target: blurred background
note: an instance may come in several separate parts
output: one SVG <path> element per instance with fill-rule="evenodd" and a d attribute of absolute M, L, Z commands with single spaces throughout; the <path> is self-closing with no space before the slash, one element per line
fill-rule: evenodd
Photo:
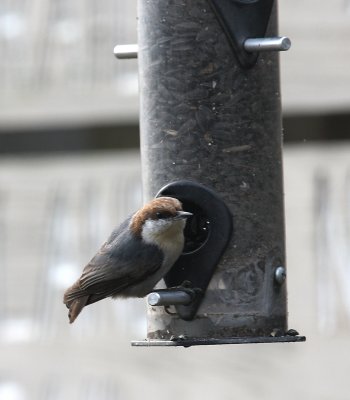
<path fill-rule="evenodd" d="M 278 399 L 349 400 L 350 340 L 350 56 L 350 1 L 280 0 L 280 33 L 293 39 L 291 51 L 281 54 L 281 75 L 284 121 L 284 154 L 289 302 L 289 325 L 308 337 L 305 344 L 242 345 L 195 348 L 131 348 L 129 340 L 146 338 L 145 301 L 106 301 L 90 306 L 73 326 L 69 325 L 61 296 L 115 225 L 142 204 L 138 127 L 138 81 L 136 60 L 117 61 L 112 54 L 115 44 L 136 43 L 136 1 L 59 0 L 2 0 L 0 7 L 0 388 L 0 400 L 122 399 L 153 398 L 162 395 L 169 399 Z"/>

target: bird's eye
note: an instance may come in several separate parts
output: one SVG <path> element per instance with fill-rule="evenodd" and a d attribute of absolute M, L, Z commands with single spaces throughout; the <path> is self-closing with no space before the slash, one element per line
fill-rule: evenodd
<path fill-rule="evenodd" d="M 165 219 L 170 217 L 173 215 L 169 212 L 165 211 L 161 212 L 157 212 L 156 214 L 156 217 L 159 219 Z"/>

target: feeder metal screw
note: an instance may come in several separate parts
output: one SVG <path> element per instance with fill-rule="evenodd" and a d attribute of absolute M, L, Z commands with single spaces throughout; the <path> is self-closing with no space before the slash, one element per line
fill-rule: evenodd
<path fill-rule="evenodd" d="M 286 279 L 286 271 L 284 267 L 280 266 L 276 268 L 275 273 L 275 279 L 278 284 L 282 285 Z"/>

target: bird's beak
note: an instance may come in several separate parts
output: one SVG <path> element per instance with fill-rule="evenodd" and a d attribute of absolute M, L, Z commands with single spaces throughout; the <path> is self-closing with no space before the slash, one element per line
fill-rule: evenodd
<path fill-rule="evenodd" d="M 192 216 L 193 216 L 193 214 L 189 212 L 183 211 L 177 211 L 175 218 L 176 219 L 186 219 Z"/>

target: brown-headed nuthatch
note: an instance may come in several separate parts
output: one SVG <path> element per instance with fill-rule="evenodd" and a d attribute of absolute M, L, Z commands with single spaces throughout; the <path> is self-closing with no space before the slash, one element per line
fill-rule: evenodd
<path fill-rule="evenodd" d="M 107 297 L 145 297 L 170 269 L 181 254 L 184 246 L 184 228 L 188 217 L 193 214 L 183 211 L 181 203 L 177 199 L 168 197 L 160 197 L 151 201 L 127 219 L 117 228 L 113 231 L 108 240 L 104 243 L 99 251 L 85 267 L 81 276 L 64 294 L 64 302 L 69 310 L 69 319 L 70 323 L 74 322 L 84 306 L 91 304 Z"/>

